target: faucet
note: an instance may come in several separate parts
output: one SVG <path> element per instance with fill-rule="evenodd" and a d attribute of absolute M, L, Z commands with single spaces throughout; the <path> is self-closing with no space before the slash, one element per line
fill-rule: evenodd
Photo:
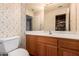
<path fill-rule="evenodd" d="M 49 29 L 49 34 L 53 34 L 52 33 Z"/>

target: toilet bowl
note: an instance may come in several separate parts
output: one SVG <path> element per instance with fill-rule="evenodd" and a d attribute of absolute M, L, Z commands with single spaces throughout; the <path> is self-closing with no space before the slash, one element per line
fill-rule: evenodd
<path fill-rule="evenodd" d="M 29 56 L 29 55 L 28 51 L 22 48 L 18 48 L 21 42 L 21 38 L 18 36 L 14 36 L 16 37 L 4 38 L 0 38 L 0 55 L 4 55 L 13 56 Z"/>

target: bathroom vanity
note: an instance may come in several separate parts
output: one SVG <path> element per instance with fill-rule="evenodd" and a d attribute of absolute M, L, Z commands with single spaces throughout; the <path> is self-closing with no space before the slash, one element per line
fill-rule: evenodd
<path fill-rule="evenodd" d="M 55 32 L 52 34 L 51 35 L 46 33 L 45 31 L 45 33 L 41 32 L 43 33 L 37 32 L 32 32 L 30 33 L 26 33 L 26 49 L 28 50 L 31 55 L 36 56 L 79 56 L 79 36 L 78 38 L 79 35 L 74 33 L 75 34 L 71 33 L 66 33 L 60 32 L 56 33 L 58 32 L 55 33 Z"/>

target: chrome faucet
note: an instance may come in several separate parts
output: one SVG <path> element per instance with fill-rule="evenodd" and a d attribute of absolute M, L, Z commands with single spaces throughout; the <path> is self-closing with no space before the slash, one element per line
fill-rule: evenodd
<path fill-rule="evenodd" d="M 49 29 L 49 34 L 53 34 L 52 33 Z"/>

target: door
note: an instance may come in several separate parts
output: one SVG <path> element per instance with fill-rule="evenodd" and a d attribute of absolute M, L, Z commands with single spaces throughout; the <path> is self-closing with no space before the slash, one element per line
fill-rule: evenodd
<path fill-rule="evenodd" d="M 26 15 L 26 31 L 32 31 L 32 16 Z"/>
<path fill-rule="evenodd" d="M 37 40 L 36 36 L 31 36 L 31 34 L 29 38 L 28 37 L 26 42 L 27 42 L 26 46 L 28 50 L 31 55 L 37 55 Z"/>
<path fill-rule="evenodd" d="M 50 45 L 42 43 L 38 43 L 38 55 L 41 56 L 57 56 L 57 47 L 55 46 Z"/>

